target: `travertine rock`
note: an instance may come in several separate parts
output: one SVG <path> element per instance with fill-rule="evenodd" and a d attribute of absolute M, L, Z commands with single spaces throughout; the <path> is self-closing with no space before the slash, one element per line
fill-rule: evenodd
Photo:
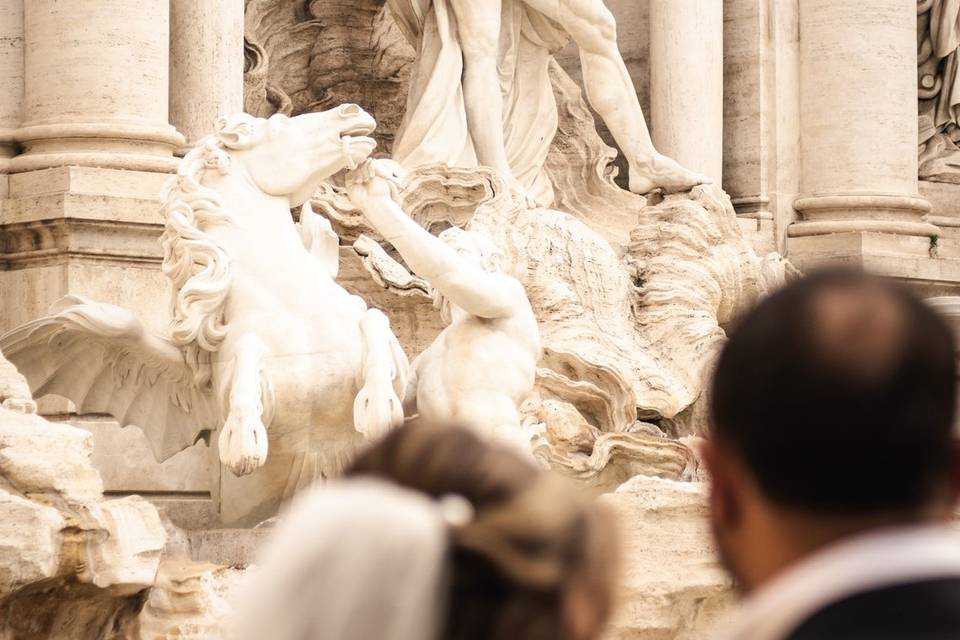
<path fill-rule="evenodd" d="M 100 477 L 91 464 L 92 436 L 88 432 L 63 424 L 50 423 L 38 416 L 0 407 L 0 637 L 24 638 L 100 638 L 101 629 L 120 627 L 138 608 L 141 593 L 153 583 L 165 541 L 165 534 L 155 507 L 138 497 L 104 501 Z"/>
<path fill-rule="evenodd" d="M 151 591 L 136 622 L 136 629 L 129 640 L 218 640 L 230 637 L 231 621 L 236 616 L 230 601 L 230 594 L 243 581 L 245 574 L 244 570 L 188 560 L 165 560 L 160 566 L 155 586 Z"/>
<path fill-rule="evenodd" d="M 35 413 L 36 405 L 32 399 L 28 383 L 20 373 L 0 353 L 0 405 L 8 409 L 25 413 Z"/>
<path fill-rule="evenodd" d="M 681 482 L 638 476 L 601 499 L 618 513 L 624 533 L 623 540 L 624 562 L 618 606 L 606 637 L 610 640 L 688 640 L 709 638 L 711 626 L 733 602 L 731 582 L 715 559 L 706 517 L 705 487 L 702 483 Z"/>
<path fill-rule="evenodd" d="M 328 109 L 345 102 L 355 102 L 366 108 L 377 121 L 379 150 L 389 153 L 395 133 L 403 116 L 410 68 L 415 54 L 393 21 L 383 0 L 246 0 L 245 25 L 245 110 L 254 115 L 265 117 L 277 112 L 291 115 Z"/>
<path fill-rule="evenodd" d="M 670 436 L 696 432 L 704 427 L 699 414 L 682 415 L 700 398 L 710 366 L 725 337 L 723 326 L 785 280 L 789 266 L 775 254 L 760 259 L 740 232 L 730 200 L 715 186 L 698 187 L 690 194 L 672 195 L 657 204 L 619 189 L 598 170 L 595 195 L 574 201 L 575 213 L 517 207 L 494 172 L 484 169 L 457 169 L 439 166 L 422 168 L 412 174 L 404 192 L 403 207 L 421 226 L 438 229 L 452 224 L 483 232 L 508 254 L 512 273 L 523 282 L 539 323 L 545 351 L 538 374 L 540 388 L 576 406 L 590 422 L 605 431 L 624 432 L 638 419 L 668 420 Z M 617 220 L 607 217 L 610 226 L 596 225 L 614 239 L 610 240 L 591 226 L 604 219 L 603 194 L 611 191 L 613 200 L 634 221 L 619 255 L 615 243 L 622 231 Z M 341 225 L 356 224 L 349 211 L 334 214 Z M 603 153 L 590 154 L 602 168 Z M 441 207 L 440 202 L 454 202 L 456 206 Z"/>
<path fill-rule="evenodd" d="M 531 419 L 538 421 L 536 425 L 527 423 L 527 429 L 542 431 L 542 435 L 534 440 L 535 456 L 553 470 L 573 478 L 587 486 L 607 491 L 613 490 L 634 476 L 643 475 L 674 479 L 691 479 L 697 474 L 697 461 L 692 451 L 685 445 L 667 437 L 654 425 L 638 422 L 631 426 L 628 432 L 606 433 L 588 423 L 580 412 L 571 404 L 555 399 L 528 403 L 527 410 Z"/>

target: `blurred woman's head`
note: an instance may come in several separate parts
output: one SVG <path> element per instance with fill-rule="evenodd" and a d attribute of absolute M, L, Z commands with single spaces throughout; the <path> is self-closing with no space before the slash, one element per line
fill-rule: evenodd
<path fill-rule="evenodd" d="M 247 587 L 237 605 L 236 640 L 535 640 L 594 640 L 600 633 L 610 610 L 617 560 L 615 534 L 611 516 L 563 480 L 542 473 L 516 452 L 485 442 L 468 430 L 414 424 L 398 429 L 357 457 L 345 478 L 301 492 L 284 513 L 248 579 Z"/>
<path fill-rule="evenodd" d="M 472 518 L 449 524 L 449 593 L 441 640 L 557 639 L 588 640 L 598 637 L 610 612 L 617 567 L 617 540 L 611 515 L 562 479 L 541 472 L 512 451 L 484 442 L 468 430 L 413 423 L 393 432 L 358 457 L 347 475 L 379 478 L 437 500 L 452 495 L 466 499 L 474 509 Z"/>

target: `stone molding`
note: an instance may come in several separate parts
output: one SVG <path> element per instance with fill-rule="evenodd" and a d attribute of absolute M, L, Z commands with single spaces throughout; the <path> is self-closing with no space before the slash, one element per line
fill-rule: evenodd
<path fill-rule="evenodd" d="M 931 205 L 924 197 L 878 194 L 836 194 L 798 198 L 793 205 L 804 219 L 789 226 L 788 235 L 794 237 L 861 231 L 935 237 L 939 236 L 939 228 L 923 220 L 923 216 L 931 212 Z"/>

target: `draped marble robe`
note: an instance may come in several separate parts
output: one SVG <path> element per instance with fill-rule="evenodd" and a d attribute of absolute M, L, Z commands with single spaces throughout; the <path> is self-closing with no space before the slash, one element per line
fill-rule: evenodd
<path fill-rule="evenodd" d="M 919 173 L 921 179 L 941 182 L 960 183 L 960 90 L 960 0 L 918 0 L 918 58 L 921 80 L 920 88 Z M 932 86 L 925 84 L 932 78 Z"/>
<path fill-rule="evenodd" d="M 937 59 L 942 60 L 942 78 L 943 84 L 937 100 L 935 111 L 935 125 L 939 131 L 951 122 L 960 126 L 960 0 L 935 0 L 931 9 L 930 24 L 930 36 L 933 47 L 933 52 Z"/>
<path fill-rule="evenodd" d="M 404 118 L 393 146 L 394 159 L 408 169 L 436 163 L 462 167 L 477 166 L 478 162 L 468 124 L 461 81 L 464 64 L 455 15 L 447 0 L 386 0 L 401 30 L 417 52 Z M 553 188 L 544 170 L 544 164 L 558 125 L 558 113 L 549 76 L 549 65 L 553 55 L 569 42 L 569 36 L 560 25 L 518 0 L 503 0 L 498 65 L 504 104 L 504 136 L 507 155 L 515 177 L 542 206 L 549 206 L 553 201 Z"/>

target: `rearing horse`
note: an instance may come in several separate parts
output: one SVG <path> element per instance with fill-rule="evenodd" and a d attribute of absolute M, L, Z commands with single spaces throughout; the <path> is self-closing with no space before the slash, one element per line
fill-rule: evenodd
<path fill-rule="evenodd" d="M 249 525 L 273 515 L 282 499 L 313 479 L 335 474 L 364 437 L 376 437 L 401 421 L 408 362 L 384 315 L 337 285 L 338 239 L 327 221 L 304 204 L 299 225 L 293 223 L 289 210 L 306 202 L 322 180 L 367 158 L 377 144 L 370 137 L 376 121 L 354 104 L 324 112 L 262 119 L 243 114 L 220 120 L 216 131 L 188 153 L 164 194 L 163 270 L 174 285 L 170 338 L 148 335 L 136 317 L 124 309 L 71 296 L 58 302 L 48 316 L 26 324 L 0 337 L 0 350 L 22 371 L 36 396 L 54 393 L 73 400 L 79 413 L 109 413 L 124 426 L 133 424 L 142 428 L 161 461 L 219 429 L 219 460 L 239 477 L 224 476 L 214 486 L 220 490 L 221 518 L 227 524 Z"/>

